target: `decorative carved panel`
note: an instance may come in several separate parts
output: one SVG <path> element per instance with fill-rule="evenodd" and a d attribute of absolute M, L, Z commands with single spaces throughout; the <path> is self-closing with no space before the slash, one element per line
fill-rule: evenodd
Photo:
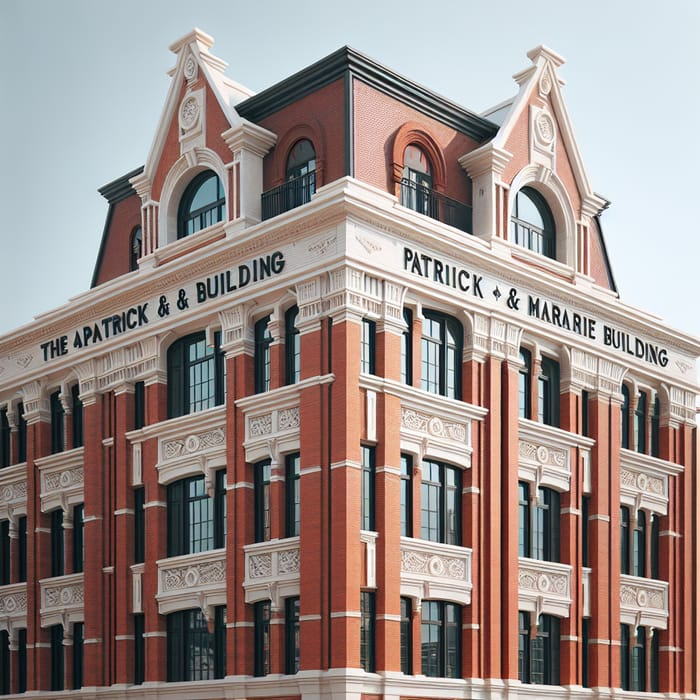
<path fill-rule="evenodd" d="M 248 545 L 244 546 L 245 556 L 245 578 L 243 583 L 246 604 L 264 600 L 272 600 L 273 607 L 280 608 L 282 599 L 299 594 L 299 585 L 301 569 L 299 538 L 294 537 Z"/>
<path fill-rule="evenodd" d="M 625 624 L 663 629 L 667 628 L 669 612 L 668 597 L 668 582 L 626 575 L 622 575 L 620 581 L 620 603 L 621 623 Z"/>
<path fill-rule="evenodd" d="M 534 612 L 538 616 L 542 614 L 549 614 L 561 617 L 568 617 L 571 603 L 571 566 L 566 564 L 536 560 L 520 557 L 519 562 L 518 578 L 519 598 L 519 610 Z"/>

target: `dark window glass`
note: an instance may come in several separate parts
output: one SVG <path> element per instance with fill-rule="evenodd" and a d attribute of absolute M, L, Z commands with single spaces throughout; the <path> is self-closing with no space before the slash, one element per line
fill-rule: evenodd
<path fill-rule="evenodd" d="M 18 582 L 24 582 L 27 580 L 27 516 L 21 516 L 18 520 Z"/>
<path fill-rule="evenodd" d="M 362 446 L 361 450 L 362 456 L 361 511 L 361 529 L 375 531 L 375 451 L 373 447 Z"/>
<path fill-rule="evenodd" d="M 408 145 L 404 152 L 404 164 L 401 183 L 401 204 L 417 212 L 436 218 L 435 199 L 431 196 L 433 185 L 432 169 L 429 159 L 422 149 L 415 145 Z"/>
<path fill-rule="evenodd" d="M 76 689 L 83 687 L 84 654 L 83 652 L 84 646 L 84 624 L 80 622 L 73 624 L 73 688 Z"/>
<path fill-rule="evenodd" d="M 17 690 L 19 693 L 23 693 L 27 691 L 27 632 L 26 628 L 20 628 L 18 631 L 17 667 L 17 675 L 18 685 Z"/>
<path fill-rule="evenodd" d="M 269 460 L 265 460 L 254 465 L 254 504 L 255 538 L 255 542 L 269 541 L 271 538 L 271 502 L 270 498 L 271 476 L 271 464 Z"/>
<path fill-rule="evenodd" d="M 220 336 L 218 332 L 214 334 L 214 347 L 207 347 L 205 333 L 199 332 L 180 339 L 171 345 L 168 350 L 168 417 L 171 418 L 204 410 L 224 403 L 225 391 L 224 358 L 219 346 Z"/>
<path fill-rule="evenodd" d="M 401 536 L 413 537 L 412 516 L 412 506 L 413 502 L 412 493 L 412 483 L 413 461 L 411 455 L 401 454 Z"/>
<path fill-rule="evenodd" d="M 401 672 L 408 675 L 412 674 L 413 648 L 412 640 L 413 636 L 412 625 L 412 604 L 410 598 L 402 597 L 401 602 L 400 650 L 401 662 Z"/>
<path fill-rule="evenodd" d="M 590 496 L 583 496 L 582 501 L 582 565 L 588 567 L 591 560 L 589 548 L 589 522 L 590 500 Z"/>
<path fill-rule="evenodd" d="M 296 326 L 299 308 L 295 305 L 285 312 L 285 346 L 286 382 L 288 385 L 297 383 L 300 379 L 300 371 L 301 351 L 300 344 L 301 340 L 299 331 Z"/>
<path fill-rule="evenodd" d="M 461 544 L 461 472 L 457 469 L 441 463 L 425 459 L 422 464 L 421 503 L 421 539 L 457 545 Z"/>
<path fill-rule="evenodd" d="M 589 648 L 590 634 L 590 619 L 584 617 L 582 620 L 582 687 L 590 687 L 589 682 L 589 678 L 590 652 Z"/>
<path fill-rule="evenodd" d="M 360 598 L 361 615 L 360 640 L 360 664 L 364 671 L 369 672 L 375 672 L 375 593 L 368 591 L 361 591 Z"/>
<path fill-rule="evenodd" d="M 524 683 L 555 685 L 559 685 L 560 633 L 560 624 L 558 618 L 547 615 L 540 615 L 536 637 L 531 635 L 531 627 L 530 613 L 519 612 L 519 651 L 518 662 L 519 680 Z"/>
<path fill-rule="evenodd" d="M 178 238 L 183 238 L 224 220 L 225 195 L 221 181 L 213 171 L 208 170 L 197 175 L 186 188 L 180 203 L 178 214 Z"/>
<path fill-rule="evenodd" d="M 200 609 L 193 609 L 175 612 L 167 616 L 167 681 L 187 681 L 206 680 L 225 677 L 225 669 L 221 665 L 225 660 L 225 656 L 218 647 L 224 642 L 225 618 L 225 606 L 215 608 L 213 631 L 209 630 L 206 619 Z"/>
<path fill-rule="evenodd" d="M 531 553 L 531 524 L 530 505 L 529 484 L 525 482 L 519 482 L 518 488 L 519 500 L 519 556 L 524 557 L 530 557 Z"/>
<path fill-rule="evenodd" d="M 434 677 L 459 678 L 461 674 L 461 607 L 457 605 L 440 601 L 423 601 L 422 606 L 421 635 L 421 650 L 422 672 L 425 676 Z"/>
<path fill-rule="evenodd" d="M 292 537 L 300 535 L 300 456 L 297 452 L 296 454 L 287 455 L 285 460 L 286 472 L 286 537 Z"/>
<path fill-rule="evenodd" d="M 361 333 L 361 372 L 368 374 L 376 374 L 375 352 L 376 334 L 376 323 L 367 319 L 363 319 Z"/>
<path fill-rule="evenodd" d="M 659 634 L 652 631 L 649 653 L 649 660 L 650 692 L 659 692 Z"/>
<path fill-rule="evenodd" d="M 623 384 L 621 389 L 623 400 L 621 408 L 621 447 L 624 448 L 629 449 L 630 445 L 629 436 L 630 408 L 630 395 L 628 387 Z"/>
<path fill-rule="evenodd" d="M 0 523 L 0 585 L 5 585 L 10 584 L 11 549 L 10 545 L 9 524 L 9 520 L 2 520 Z"/>
<path fill-rule="evenodd" d="M 80 504 L 73 507 L 73 573 L 83 572 L 84 560 L 84 505 Z"/>
<path fill-rule="evenodd" d="M 525 482 L 519 482 L 519 556 L 546 561 L 559 561 L 560 523 L 560 498 L 558 493 L 552 489 L 544 488 L 539 489 L 539 496 L 537 500 L 532 501 L 530 495 L 530 486 Z"/>
<path fill-rule="evenodd" d="M 139 487 L 134 490 L 134 563 L 141 563 L 145 561 L 145 513 L 144 509 L 145 499 L 145 487 Z"/>
<path fill-rule="evenodd" d="M 270 316 L 266 316 L 255 323 L 254 329 L 255 347 L 254 351 L 255 383 L 255 393 L 262 393 L 270 390 L 271 370 L 271 354 L 270 347 L 273 339 L 268 326 L 270 320 Z"/>
<path fill-rule="evenodd" d="M 630 574 L 630 517 L 629 510 L 626 506 L 621 506 L 620 511 L 620 526 L 621 530 L 620 534 L 621 550 L 621 574 Z"/>
<path fill-rule="evenodd" d="M 206 551 L 224 546 L 225 498 L 225 470 L 216 473 L 214 495 L 210 497 L 206 490 L 204 477 L 195 477 L 181 480 L 168 485 L 167 489 L 168 499 L 167 505 L 168 527 L 168 556 L 175 556 Z"/>
<path fill-rule="evenodd" d="M 632 575 L 642 577 L 646 577 L 646 534 L 647 530 L 646 523 L 646 515 L 644 511 L 638 510 L 633 535 L 632 566 Z"/>
<path fill-rule="evenodd" d="M 139 685 L 143 683 L 145 679 L 145 640 L 144 638 L 145 624 L 144 614 L 134 614 L 134 684 Z"/>
<path fill-rule="evenodd" d="M 53 454 L 63 451 L 64 447 L 64 409 L 60 397 L 60 390 L 51 394 L 50 399 L 51 431 L 51 450 Z"/>
<path fill-rule="evenodd" d="M 653 579 L 660 579 L 659 566 L 659 551 L 660 529 L 660 515 L 654 515 L 651 521 L 650 554 L 650 577 Z"/>
<path fill-rule="evenodd" d="M 134 429 L 139 429 L 145 426 L 145 385 L 143 381 L 139 381 L 134 384 Z"/>
<path fill-rule="evenodd" d="M 270 674 L 270 611 L 271 605 L 270 601 L 261 601 L 254 604 L 254 676 L 264 676 Z"/>
<path fill-rule="evenodd" d="M 581 429 L 584 436 L 590 437 L 590 425 L 589 410 L 590 412 L 589 404 L 590 396 L 588 391 L 582 389 L 581 400 Z"/>
<path fill-rule="evenodd" d="M 519 416 L 527 419 L 531 418 L 531 370 L 532 366 L 531 357 L 531 353 L 525 349 L 520 349 L 520 359 L 522 364 L 519 370 L 518 384 L 519 390 Z"/>
<path fill-rule="evenodd" d="M 403 318 L 407 328 L 402 332 L 401 353 L 401 380 L 403 384 L 412 385 L 413 381 L 412 361 L 413 361 L 412 339 L 413 319 L 413 313 L 408 309 L 403 309 Z"/>
<path fill-rule="evenodd" d="M 300 657 L 300 605 L 298 597 L 290 597 L 285 600 L 285 674 L 295 674 L 299 671 Z"/>
<path fill-rule="evenodd" d="M 7 630 L 0 630 L 0 694 L 5 695 L 10 693 L 10 656 L 9 635 Z"/>
<path fill-rule="evenodd" d="M 72 447 L 75 448 L 83 446 L 84 439 L 83 434 L 83 405 L 79 395 L 79 385 L 75 384 L 71 388 L 72 418 Z"/>
<path fill-rule="evenodd" d="M 10 427 L 7 414 L 7 408 L 0 409 L 0 468 L 8 467 L 11 463 L 11 455 L 10 453 L 11 437 Z"/>
<path fill-rule="evenodd" d="M 316 154 L 312 143 L 308 140 L 303 139 L 295 143 L 289 154 L 286 167 L 287 193 L 286 210 L 291 209 L 310 201 L 316 187 Z"/>
<path fill-rule="evenodd" d="M 51 525 L 51 577 L 64 575 L 64 541 L 63 512 L 60 508 L 50 513 Z"/>
<path fill-rule="evenodd" d="M 17 407 L 18 438 L 18 443 L 19 447 L 18 451 L 17 462 L 22 463 L 26 461 L 27 430 L 26 421 L 24 417 L 24 411 L 23 404 L 21 401 Z"/>
<path fill-rule="evenodd" d="M 61 624 L 50 627 L 50 645 L 51 675 L 50 682 L 52 691 L 64 690 L 64 663 L 63 628 Z"/>
<path fill-rule="evenodd" d="M 554 221 L 550 210 L 543 196 L 532 187 L 524 187 L 516 193 L 511 218 L 511 231 L 512 239 L 516 244 L 550 258 L 556 259 L 555 229 Z"/>
<path fill-rule="evenodd" d="M 541 363 L 541 371 L 538 381 L 538 420 L 547 425 L 559 427 L 559 405 L 560 379 L 559 364 L 555 361 L 549 358 L 543 357 Z"/>
<path fill-rule="evenodd" d="M 423 324 L 421 348 L 421 388 L 429 392 L 457 399 L 461 399 L 461 364 L 463 331 L 461 324 L 454 319 L 437 313 L 425 312 Z"/>
<path fill-rule="evenodd" d="M 647 402 L 647 394 L 643 391 L 638 395 L 637 404 L 634 413 L 634 420 L 635 446 L 638 453 L 646 453 L 646 424 Z"/>
<path fill-rule="evenodd" d="M 634 644 L 632 648 L 631 665 L 631 681 L 632 685 L 631 690 L 644 692 L 646 689 L 646 627 L 638 626 L 637 633 L 634 638 Z"/>
<path fill-rule="evenodd" d="M 660 401 L 657 395 L 654 401 L 651 417 L 651 430 L 650 435 L 651 439 L 650 448 L 650 454 L 655 457 L 659 457 L 660 453 L 659 437 L 660 423 Z"/>
<path fill-rule="evenodd" d="M 620 627 L 620 643 L 621 647 L 620 656 L 620 672 L 621 688 L 624 690 L 631 690 L 630 659 L 630 626 L 623 624 Z"/>
<path fill-rule="evenodd" d="M 130 260 L 129 269 L 131 271 L 138 269 L 138 261 L 142 254 L 142 230 L 141 226 L 136 226 L 131 233 L 130 241 L 129 260 Z"/>

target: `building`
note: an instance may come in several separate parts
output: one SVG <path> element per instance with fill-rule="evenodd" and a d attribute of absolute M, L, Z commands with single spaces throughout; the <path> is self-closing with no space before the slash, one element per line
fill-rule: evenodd
<path fill-rule="evenodd" d="M 175 43 L 171 85 L 146 164 L 101 189 L 110 204 L 91 290 L 0 339 L 0 685 L 5 693 L 83 689 L 75 697 L 351 699 L 609 697 L 695 697 L 698 687 L 695 371 L 700 341 L 621 301 L 616 290 L 598 216 L 608 204 L 590 186 L 563 99 L 559 56 L 542 46 L 528 53 L 531 65 L 516 75 L 517 96 L 483 116 L 471 113 L 346 47 L 255 96 L 227 77 L 208 36 L 196 30 Z"/>

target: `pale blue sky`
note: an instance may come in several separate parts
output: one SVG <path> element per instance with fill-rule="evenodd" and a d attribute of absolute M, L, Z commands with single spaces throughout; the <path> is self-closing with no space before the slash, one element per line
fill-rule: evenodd
<path fill-rule="evenodd" d="M 697 232 L 696 172 L 700 157 L 700 94 L 697 83 L 700 66 L 700 3 L 695 0 L 564 2 L 507 0 L 496 3 L 465 1 L 355 0 L 351 2 L 180 0 L 0 0 L 2 110 L 0 116 L 0 334 L 30 321 L 34 315 L 57 307 L 89 286 L 108 206 L 96 189 L 145 162 L 169 83 L 166 73 L 175 61 L 167 46 L 196 26 L 215 37 L 213 53 L 229 63 L 228 75 L 257 92 L 346 44 L 476 112 L 515 94 L 514 73 L 529 65 L 527 50 L 544 43 L 568 60 L 559 73 L 566 80 L 564 95 L 593 189 L 613 202 L 602 221 L 615 277 L 623 300 L 660 315 L 671 325 L 700 336 L 700 313 L 695 306 L 700 265 L 700 237 Z"/>

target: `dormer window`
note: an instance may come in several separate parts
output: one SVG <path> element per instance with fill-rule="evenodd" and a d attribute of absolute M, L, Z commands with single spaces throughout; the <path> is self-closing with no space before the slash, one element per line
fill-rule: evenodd
<path fill-rule="evenodd" d="M 178 239 L 191 235 L 224 219 L 224 213 L 225 199 L 223 186 L 218 176 L 211 169 L 198 174 L 187 187 L 180 202 L 178 217 Z"/>
<path fill-rule="evenodd" d="M 551 212 L 543 196 L 532 187 L 524 187 L 516 193 L 511 218 L 511 238 L 516 244 L 532 251 L 556 260 L 555 231 L 554 220 Z"/>
<path fill-rule="evenodd" d="M 408 145 L 404 152 L 404 165 L 402 173 L 401 190 L 401 204 L 413 210 L 433 218 L 438 218 L 435 205 L 436 201 L 433 196 L 433 177 L 431 164 L 426 154 L 417 145 Z"/>
<path fill-rule="evenodd" d="M 135 271 L 138 267 L 138 261 L 142 254 L 142 230 L 141 226 L 136 226 L 132 232 L 130 240 L 130 271 Z"/>

